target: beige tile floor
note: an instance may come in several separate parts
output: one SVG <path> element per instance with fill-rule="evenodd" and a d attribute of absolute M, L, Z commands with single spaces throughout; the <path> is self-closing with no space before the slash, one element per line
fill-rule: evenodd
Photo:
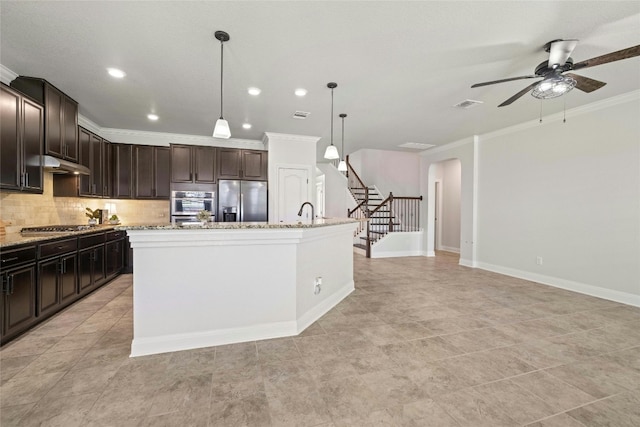
<path fill-rule="evenodd" d="M 543 427 L 640 426 L 640 309 L 487 272 L 458 266 L 456 257 L 441 253 L 435 258 L 404 258 L 371 260 L 355 255 L 356 291 L 298 337 L 254 342 L 129 359 L 128 355 L 132 331 L 132 277 L 126 274 L 0 350 L 1 426 L 358 426 L 538 426 Z"/>

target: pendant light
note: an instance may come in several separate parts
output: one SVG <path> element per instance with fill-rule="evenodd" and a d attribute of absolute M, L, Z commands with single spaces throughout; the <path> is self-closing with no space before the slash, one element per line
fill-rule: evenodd
<path fill-rule="evenodd" d="M 330 146 L 327 147 L 324 156 L 325 159 L 332 160 L 340 158 L 337 148 L 333 144 L 333 91 L 336 86 L 337 88 L 337 83 L 333 82 L 328 82 L 327 87 L 331 89 L 331 141 Z"/>
<path fill-rule="evenodd" d="M 344 118 L 348 116 L 346 115 L 348 114 L 343 113 L 339 114 L 339 116 L 342 120 L 342 149 L 341 147 L 342 153 L 342 159 L 339 163 L 337 169 L 341 172 L 346 172 L 347 170 L 347 166 L 345 161 L 344 140 Z"/>
<path fill-rule="evenodd" d="M 213 134 L 213 138 L 219 138 L 228 139 L 231 135 L 228 123 L 223 117 L 223 47 L 225 42 L 230 40 L 229 34 L 223 31 L 215 31 L 215 38 L 220 41 L 221 49 L 221 57 L 220 90 L 220 118 L 216 122 Z"/>

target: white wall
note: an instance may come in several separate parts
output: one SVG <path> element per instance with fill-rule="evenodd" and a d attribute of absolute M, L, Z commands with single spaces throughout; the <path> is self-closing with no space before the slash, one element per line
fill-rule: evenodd
<path fill-rule="evenodd" d="M 325 216 L 330 218 L 343 217 L 347 217 L 347 209 L 352 207 L 352 198 L 348 196 L 347 187 L 347 178 L 330 163 L 320 163 L 316 166 L 321 170 L 325 177 Z"/>
<path fill-rule="evenodd" d="M 277 221 L 278 185 L 278 169 L 282 167 L 303 168 L 308 169 L 309 173 L 307 199 L 309 201 L 315 201 L 316 189 L 315 190 L 316 181 L 315 177 L 316 163 L 316 145 L 319 137 L 283 134 L 267 132 L 265 134 L 265 145 L 268 150 L 268 172 L 269 192 L 268 199 L 269 221 Z"/>
<path fill-rule="evenodd" d="M 461 160 L 461 256 L 460 263 L 613 300 L 640 306 L 640 167 L 640 91 L 628 94 L 567 111 L 567 122 L 563 124 L 561 114 L 545 117 L 542 125 L 536 120 L 489 134 L 477 136 L 422 152 L 420 180 L 423 194 L 427 195 L 427 208 L 424 216 L 427 226 L 424 242 L 425 254 L 433 255 L 433 197 L 434 163 L 456 158 Z M 537 256 L 542 258 L 542 266 L 536 263 Z"/>
<path fill-rule="evenodd" d="M 640 302 L 640 97 L 635 93 L 567 114 L 567 122 L 556 119 L 481 137 L 478 161 L 478 261 L 482 267 L 529 277 L 619 300 Z M 536 257 L 542 257 L 542 265 L 536 265 Z"/>
<path fill-rule="evenodd" d="M 419 196 L 420 187 L 419 183 L 420 171 L 420 159 L 417 153 L 412 153 L 381 150 L 363 149 L 349 155 L 350 163 L 365 184 L 369 186 L 376 185 L 385 199 L 391 191 L 396 196 Z"/>
<path fill-rule="evenodd" d="M 442 162 L 442 184 L 441 188 L 442 214 L 440 218 L 441 224 L 441 241 L 442 249 L 455 252 L 460 252 L 460 207 L 461 185 L 461 162 L 457 159 Z"/>

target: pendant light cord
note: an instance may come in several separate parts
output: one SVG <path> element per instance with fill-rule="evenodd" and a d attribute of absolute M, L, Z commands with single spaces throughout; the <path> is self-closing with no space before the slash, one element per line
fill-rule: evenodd
<path fill-rule="evenodd" d="M 334 103 L 334 90 L 335 89 L 331 88 L 331 99 L 332 97 L 331 106 L 331 145 L 333 145 L 333 115 L 334 109 L 333 111 Z"/>
<path fill-rule="evenodd" d="M 342 117 L 342 148 L 341 146 L 342 152 L 342 158 L 344 162 L 344 117 Z"/>
<path fill-rule="evenodd" d="M 223 53 L 224 43 L 225 42 L 221 41 L 221 71 L 220 86 L 221 92 L 220 97 L 221 103 L 220 101 L 221 106 L 220 119 L 223 119 Z"/>

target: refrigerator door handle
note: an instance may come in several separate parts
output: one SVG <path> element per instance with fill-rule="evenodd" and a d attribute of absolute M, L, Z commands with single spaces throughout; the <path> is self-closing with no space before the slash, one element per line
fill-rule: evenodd
<path fill-rule="evenodd" d="M 240 222 L 244 222 L 244 196 L 243 192 L 240 192 L 240 203 L 239 216 L 239 220 Z"/>

